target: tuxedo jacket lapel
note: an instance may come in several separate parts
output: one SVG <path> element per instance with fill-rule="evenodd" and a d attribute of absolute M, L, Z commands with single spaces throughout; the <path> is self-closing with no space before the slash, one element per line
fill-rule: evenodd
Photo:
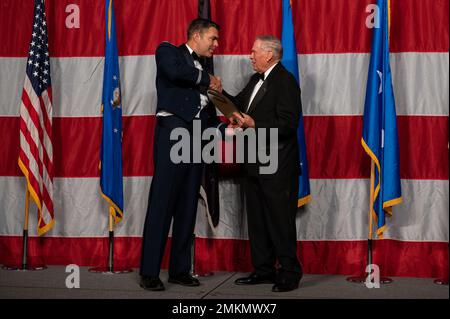
<path fill-rule="evenodd" d="M 248 109 L 247 114 L 249 114 L 254 111 L 254 110 L 258 104 L 263 98 L 266 93 L 270 87 L 272 79 L 277 72 L 278 72 L 281 65 L 280 61 L 269 74 L 267 78 L 262 85 L 257 93 Z M 257 81 L 255 84 L 256 85 Z"/>
<path fill-rule="evenodd" d="M 193 58 L 185 44 L 183 44 L 179 46 L 179 47 L 184 56 L 187 63 L 192 66 L 195 67 L 194 61 Z"/>
<path fill-rule="evenodd" d="M 256 106 L 261 100 L 265 94 L 267 89 L 268 82 L 266 81 L 264 81 L 264 82 L 258 91 L 247 111 L 247 114 L 249 114 L 254 110 Z M 256 84 L 255 85 L 256 87 Z"/>

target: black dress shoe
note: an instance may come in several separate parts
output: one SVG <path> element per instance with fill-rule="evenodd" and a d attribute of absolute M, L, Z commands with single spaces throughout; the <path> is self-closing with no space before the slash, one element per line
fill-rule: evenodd
<path fill-rule="evenodd" d="M 291 291 L 298 288 L 299 284 L 299 282 L 297 281 L 292 281 L 282 280 L 284 281 L 277 282 L 272 288 L 272 292 L 286 292 Z"/>
<path fill-rule="evenodd" d="M 168 282 L 178 284 L 185 286 L 199 286 L 200 284 L 199 280 L 193 277 L 189 274 L 179 274 L 181 275 L 173 276 L 169 277 Z"/>
<path fill-rule="evenodd" d="M 162 282 L 159 278 L 160 277 L 150 276 L 143 276 L 141 277 L 140 286 L 146 290 L 153 291 L 161 291 L 165 289 L 165 288 Z"/>
<path fill-rule="evenodd" d="M 245 277 L 239 278 L 235 280 L 235 284 L 240 285 L 246 285 L 265 284 L 273 284 L 275 281 L 275 275 L 276 274 L 272 273 L 261 275 L 254 272 L 247 277 Z"/>

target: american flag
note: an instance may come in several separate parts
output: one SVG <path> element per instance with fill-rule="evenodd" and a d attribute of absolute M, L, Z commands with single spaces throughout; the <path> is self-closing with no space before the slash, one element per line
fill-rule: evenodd
<path fill-rule="evenodd" d="M 53 192 L 53 158 L 52 135 L 52 97 L 50 73 L 50 62 L 48 48 L 48 40 L 44 0 L 35 0 L 34 5 L 33 28 L 28 55 L 25 78 L 20 107 L 20 143 L 19 166 L 27 180 L 27 188 L 38 209 L 38 234 L 41 235 L 51 229 L 54 223 Z"/>

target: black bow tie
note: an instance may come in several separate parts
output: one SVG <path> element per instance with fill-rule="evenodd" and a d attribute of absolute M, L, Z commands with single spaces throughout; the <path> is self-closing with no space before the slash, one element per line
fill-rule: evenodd
<path fill-rule="evenodd" d="M 263 73 L 257 73 L 258 77 L 257 75 L 258 80 L 264 81 L 265 79 L 265 74 Z"/>

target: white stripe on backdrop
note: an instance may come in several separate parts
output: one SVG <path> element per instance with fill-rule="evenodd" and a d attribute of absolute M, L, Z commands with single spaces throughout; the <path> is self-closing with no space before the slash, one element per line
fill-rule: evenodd
<path fill-rule="evenodd" d="M 304 211 L 299 211 L 297 218 L 297 240 L 363 240 L 367 238 L 368 208 L 368 180 L 358 179 L 316 179 L 311 181 L 311 189 L 314 199 Z M 402 180 L 404 203 L 395 207 L 393 217 L 388 220 L 388 229 L 384 237 L 406 241 L 449 241 L 449 230 L 448 217 L 449 195 L 448 181 L 428 180 Z M 54 183 L 55 227 L 45 236 L 56 237 L 105 237 L 108 231 L 108 207 L 99 196 L 99 178 L 55 178 Z M 196 229 L 196 233 L 199 237 L 248 239 L 246 217 L 241 205 L 239 184 L 232 180 L 221 181 L 220 189 L 222 213 L 218 228 L 212 231 L 208 223 L 203 205 L 199 205 Z M 123 222 L 116 226 L 116 236 L 142 236 L 143 225 L 147 204 L 147 196 L 152 177 L 125 177 L 124 181 L 125 213 Z M 19 177 L 0 177 L 0 205 L 5 213 L 0 214 L 0 235 L 21 235 L 23 222 L 24 200 L 24 179 Z M 36 214 L 30 213 L 30 225 L 36 225 Z M 30 235 L 36 235 L 36 227 L 30 227 Z"/>
<path fill-rule="evenodd" d="M 353 54 L 319 54 L 299 55 L 303 109 L 304 115 L 361 115 L 363 111 L 369 54 Z M 449 95 L 448 91 L 449 81 L 449 73 L 445 71 L 449 66 L 449 57 L 447 53 L 391 53 L 391 62 L 397 110 L 397 115 L 448 115 Z M 55 117 L 78 117 L 100 116 L 100 106 L 103 72 L 103 59 L 98 57 L 88 58 L 52 58 L 51 63 L 54 113 Z M 120 62 L 124 115 L 147 115 L 156 113 L 156 91 L 155 86 L 156 68 L 153 54 L 148 56 L 126 56 L 120 58 Z M 26 60 L 22 58 L 0 58 L 0 97 L 0 116 L 17 116 Z M 244 55 L 222 55 L 214 57 L 216 74 L 222 77 L 225 89 L 234 94 L 242 88 L 252 73 L 248 57 Z"/>

